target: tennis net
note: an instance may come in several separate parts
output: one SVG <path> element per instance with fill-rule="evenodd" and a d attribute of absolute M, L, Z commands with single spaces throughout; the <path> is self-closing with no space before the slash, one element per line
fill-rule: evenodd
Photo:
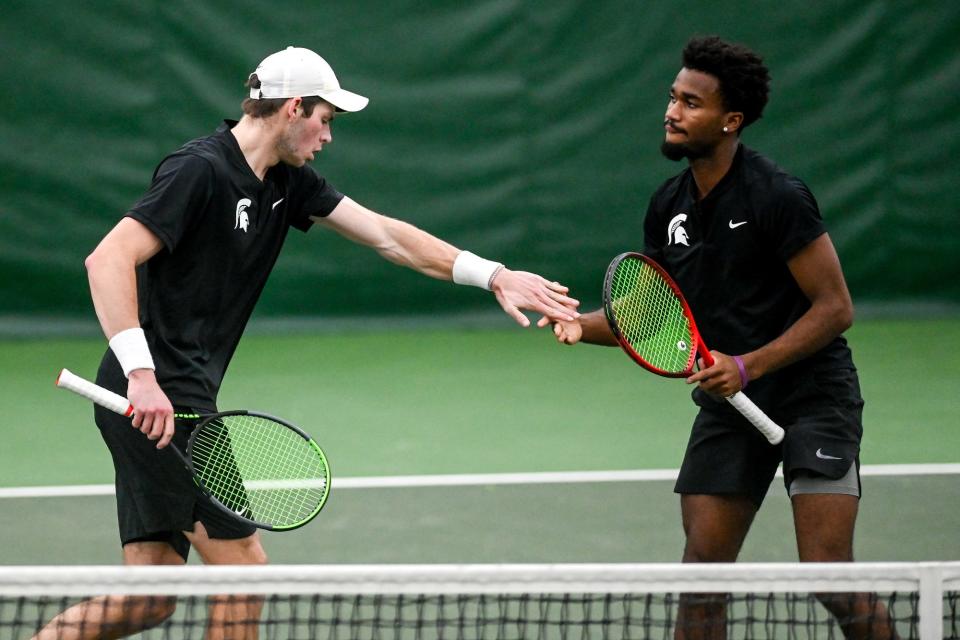
<path fill-rule="evenodd" d="M 679 623 L 690 637 L 735 638 L 843 638 L 842 625 L 881 637 L 893 628 L 901 638 L 960 638 L 960 562 L 940 563 L 770 564 L 677 565 L 673 564 L 443 565 L 329 565 L 138 567 L 0 567 L 0 639 L 30 638 L 45 624 L 48 638 L 113 637 L 147 620 L 158 625 L 133 637 L 148 639 L 259 638 L 291 640 L 322 638 L 461 639 L 672 638 Z M 71 610 L 70 619 L 49 620 L 80 602 L 87 603 Z M 838 619 L 827 607 L 848 612 Z"/>

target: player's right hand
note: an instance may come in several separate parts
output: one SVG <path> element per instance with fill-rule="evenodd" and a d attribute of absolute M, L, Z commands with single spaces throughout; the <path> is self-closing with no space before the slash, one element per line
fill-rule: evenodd
<path fill-rule="evenodd" d="M 526 310 L 545 315 L 554 320 L 575 320 L 579 315 L 577 309 L 579 301 L 568 296 L 568 288 L 556 282 L 551 282 L 536 274 L 522 271 L 514 271 L 503 267 L 491 282 L 491 288 L 504 311 L 524 327 L 529 327 L 529 321 L 520 310 Z"/>
<path fill-rule="evenodd" d="M 149 369 L 135 369 L 129 374 L 127 398 L 134 408 L 134 415 L 132 421 L 132 426 L 139 430 L 151 440 L 158 440 L 157 448 L 161 449 L 171 442 L 174 432 L 174 421 L 172 404 L 157 383 L 154 371 Z"/>

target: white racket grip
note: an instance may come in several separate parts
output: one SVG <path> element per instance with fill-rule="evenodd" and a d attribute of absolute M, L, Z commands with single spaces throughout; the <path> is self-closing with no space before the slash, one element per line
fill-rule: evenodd
<path fill-rule="evenodd" d="M 733 395 L 725 399 L 733 406 L 750 422 L 762 433 L 771 444 L 779 444 L 784 438 L 784 430 L 772 420 L 744 394 L 739 391 Z"/>
<path fill-rule="evenodd" d="M 131 416 L 134 408 L 126 398 L 104 388 L 76 375 L 64 368 L 57 377 L 56 386 L 69 390 L 90 400 L 99 405 L 125 416 Z"/>

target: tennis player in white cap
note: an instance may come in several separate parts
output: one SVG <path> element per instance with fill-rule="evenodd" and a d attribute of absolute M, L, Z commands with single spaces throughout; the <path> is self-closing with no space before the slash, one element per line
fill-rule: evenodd
<path fill-rule="evenodd" d="M 208 564 L 262 564 L 268 560 L 256 530 L 222 515 L 199 494 L 177 458 L 162 450 L 173 438 L 184 447 L 190 424 L 175 425 L 173 413 L 215 412 L 218 392 L 226 369 L 291 227 L 305 232 L 316 223 L 377 251 L 383 258 L 433 277 L 492 291 L 504 310 L 524 327 L 529 324 L 521 309 L 544 315 L 540 322 L 575 319 L 578 302 L 568 296 L 566 287 L 463 251 L 409 224 L 376 213 L 340 193 L 306 163 L 332 141 L 331 126 L 337 112 L 356 112 L 367 106 L 368 98 L 343 89 L 329 64 L 312 50 L 290 47 L 266 57 L 248 78 L 249 97 L 243 101 L 241 121 L 227 121 L 211 135 L 193 140 L 160 161 L 148 190 L 125 214 L 86 260 L 92 299 L 109 346 L 98 370 L 97 383 L 128 398 L 136 411 L 132 421 L 107 411 L 96 411 L 95 419 L 115 463 L 119 530 L 125 565 L 183 565 L 192 546 Z M 174 598 L 114 598 L 85 601 L 63 612 L 38 634 L 39 638 L 118 638 L 156 625 L 174 613 Z M 260 601 L 228 602 L 213 601 L 209 637 L 255 638 Z M 217 628 L 216 621 L 250 621 L 248 634 L 237 632 L 246 625 Z"/>

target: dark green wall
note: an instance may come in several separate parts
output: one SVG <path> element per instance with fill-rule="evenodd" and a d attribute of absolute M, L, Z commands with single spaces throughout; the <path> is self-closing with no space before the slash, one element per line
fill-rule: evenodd
<path fill-rule="evenodd" d="M 564 281 L 590 306 L 597 304 L 602 273 L 613 254 L 641 246 L 641 219 L 650 191 L 682 166 L 663 160 L 657 151 L 668 88 L 679 67 L 679 52 L 690 34 L 714 33 L 749 44 L 764 55 L 775 80 L 766 117 L 745 132 L 745 140 L 806 181 L 817 195 L 857 302 L 960 304 L 957 172 L 960 130 L 960 2 L 865 1 L 724 3 L 709 1 L 677 3 L 547 1 L 270 3 L 239 0 L 206 2 L 144 2 L 6 3 L 0 19 L 0 57 L 4 61 L 0 106 L 0 315 L 92 317 L 82 259 L 147 186 L 153 167 L 167 151 L 216 127 L 221 117 L 237 117 L 246 76 L 263 56 L 291 44 L 313 48 L 330 61 L 345 86 L 372 98 L 366 111 L 336 119 L 333 140 L 314 164 L 340 190 L 375 210 L 402 218 L 476 253 Z M 293 235 L 262 301 L 260 315 L 351 315 L 489 311 L 493 302 L 476 291 L 428 281 L 322 230 Z"/>

